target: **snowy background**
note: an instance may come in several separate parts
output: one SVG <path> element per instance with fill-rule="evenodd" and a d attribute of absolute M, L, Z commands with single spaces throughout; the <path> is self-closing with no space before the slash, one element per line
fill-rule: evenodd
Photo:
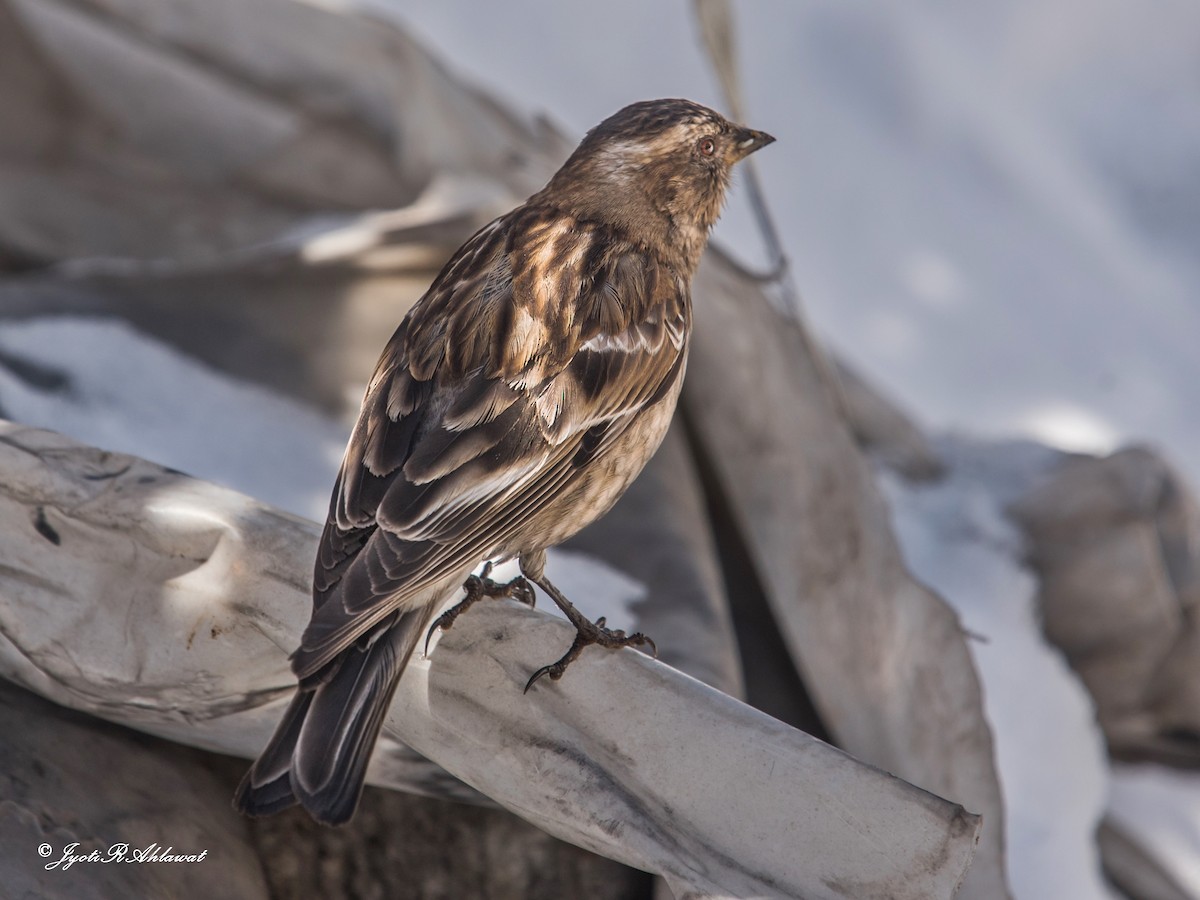
<path fill-rule="evenodd" d="M 928 428 L 990 438 L 1027 436 L 1063 448 L 1105 452 L 1128 440 L 1149 440 L 1200 484 L 1200 421 L 1193 403 L 1200 362 L 1200 5 L 1180 0 L 1012 0 L 984 5 L 917 0 L 901 5 L 759 0 L 736 6 L 749 125 L 771 131 L 780 142 L 757 157 L 813 326 L 839 353 L 884 387 Z M 1018 900 L 1109 897 L 1100 875 L 1092 833 L 1104 809 L 1139 828 L 1180 879 L 1200 897 L 1200 790 L 1195 777 L 1145 769 L 1109 773 L 1086 693 L 1037 630 L 1033 578 L 1020 566 L 1018 537 L 1001 512 L 1012 486 L 1046 463 L 1044 450 L 999 453 L 971 440 L 940 443 L 952 467 L 947 481 L 922 489 L 884 478 L 903 548 L 915 571 L 959 609 L 966 626 L 988 640 L 971 643 L 985 686 L 1009 811 L 1010 873 Z M 238 383 L 120 324 L 67 318 L 0 326 L 0 351 L 44 368 L 44 379 L 13 378 L 0 365 L 0 410 L 9 418 L 50 427 L 105 448 L 128 451 L 237 488 L 310 518 L 322 519 L 346 427 L 258 387 Z M 370 0 L 403 22 L 461 73 L 529 113 L 543 112 L 577 134 L 635 98 L 682 96 L 721 105 L 686 2 L 619 0 L 603 4 L 470 3 L 465 0 Z M 762 247 L 740 196 L 735 196 L 716 237 L 749 264 L 762 265 Z"/>
<path fill-rule="evenodd" d="M 1200 6 L 1188 0 L 1032 0 L 960 4 L 934 0 L 865 5 L 835 0 L 757 0 L 735 5 L 748 124 L 772 132 L 780 142 L 757 157 L 813 325 L 838 352 L 891 391 L 927 425 L 993 436 L 1026 435 L 1076 450 L 1105 451 L 1128 439 L 1153 441 L 1200 484 L 1200 418 L 1193 403 L 1200 373 L 1200 39 Z M 555 4 L 526 0 L 491 5 L 452 0 L 372 0 L 373 6 L 390 9 L 466 76 L 580 133 L 629 101 L 658 96 L 686 96 L 720 107 L 720 92 L 701 51 L 688 0 L 617 0 L 602 4 Z M 761 246 L 740 197 L 735 197 L 715 236 L 749 262 L 761 261 Z"/>

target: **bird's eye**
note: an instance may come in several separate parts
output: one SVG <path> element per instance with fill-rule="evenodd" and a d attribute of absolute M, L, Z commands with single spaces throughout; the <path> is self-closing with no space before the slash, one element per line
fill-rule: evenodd
<path fill-rule="evenodd" d="M 698 150 L 701 155 L 706 157 L 710 157 L 714 155 L 716 151 L 716 144 L 713 138 L 709 137 L 705 137 L 700 140 L 698 144 Z"/>

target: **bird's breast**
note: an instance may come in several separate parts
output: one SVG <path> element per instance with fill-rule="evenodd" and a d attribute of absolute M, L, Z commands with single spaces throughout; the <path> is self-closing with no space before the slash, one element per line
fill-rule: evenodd
<path fill-rule="evenodd" d="M 682 384 L 686 358 L 678 376 L 659 401 L 642 410 L 605 451 L 580 469 L 567 488 L 544 507 L 531 515 L 506 549 L 513 553 L 528 552 L 556 545 L 577 533 L 610 510 L 640 473 L 661 444 L 670 426 Z"/>

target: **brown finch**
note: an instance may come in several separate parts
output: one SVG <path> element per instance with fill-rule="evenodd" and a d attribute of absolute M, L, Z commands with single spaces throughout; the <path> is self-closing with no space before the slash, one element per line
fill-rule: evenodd
<path fill-rule="evenodd" d="M 551 181 L 526 203 L 482 228 L 456 252 L 392 336 L 370 382 L 334 488 L 315 567 L 313 615 L 291 663 L 300 685 L 274 736 L 240 785 L 235 802 L 248 815 L 270 814 L 300 802 L 316 820 L 331 824 L 348 821 L 357 806 L 369 758 L 403 668 L 442 603 L 466 583 L 468 604 L 485 595 L 533 599 L 524 577 L 504 585 L 470 574 L 484 561 L 518 558 L 522 574 L 552 597 L 578 630 L 574 644 L 561 660 L 534 673 L 556 679 L 588 643 L 617 647 L 650 641 L 590 622 L 544 577 L 545 549 L 575 534 L 611 508 L 658 447 L 668 427 L 684 377 L 692 315 L 690 281 L 723 203 L 733 164 L 775 139 L 731 123 L 712 110 L 685 100 L 656 100 L 631 104 L 592 129 Z M 460 610 L 457 606 L 434 623 L 448 628 Z"/>

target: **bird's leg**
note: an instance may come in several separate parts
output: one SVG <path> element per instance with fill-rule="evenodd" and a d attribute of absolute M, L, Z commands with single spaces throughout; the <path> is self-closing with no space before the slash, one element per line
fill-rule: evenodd
<path fill-rule="evenodd" d="M 439 629 L 448 630 L 459 616 L 475 603 L 483 599 L 512 598 L 533 608 L 536 604 L 536 595 L 526 578 L 522 574 L 506 583 L 495 582 L 489 576 L 493 566 L 492 561 L 486 562 L 480 575 L 471 574 L 463 584 L 466 594 L 464 599 L 441 614 L 434 622 L 427 633 L 425 644 L 426 654 L 433 633 Z"/>
<path fill-rule="evenodd" d="M 522 572 L 548 595 L 563 612 L 576 629 L 574 641 L 566 653 L 553 664 L 537 669 L 529 679 L 524 689 L 526 693 L 540 678 L 547 675 L 553 680 L 560 679 L 570 664 L 579 657 L 586 646 L 593 644 L 612 649 L 628 646 L 649 645 L 656 658 L 657 648 L 653 640 L 639 632 L 627 636 L 623 630 L 611 630 L 605 627 L 606 619 L 602 616 L 593 623 L 575 608 L 570 602 L 544 575 L 545 556 L 543 551 L 535 555 L 522 555 L 520 561 Z"/>

